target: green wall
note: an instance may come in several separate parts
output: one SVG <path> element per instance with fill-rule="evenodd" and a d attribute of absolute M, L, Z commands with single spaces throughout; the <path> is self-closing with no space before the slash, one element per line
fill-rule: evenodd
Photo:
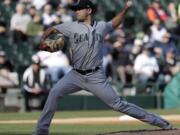
<path fill-rule="evenodd" d="M 59 101 L 58 106 L 58 110 L 97 110 L 106 109 L 110 109 L 109 107 L 96 97 L 94 96 L 68 96 Z M 159 96 L 152 96 L 141 95 L 137 96 L 131 96 L 123 97 L 123 99 L 129 101 L 127 102 L 133 103 L 144 108 L 149 109 L 158 108 L 162 108 L 163 106 L 162 102 L 163 98 L 162 96 L 158 97 Z"/>

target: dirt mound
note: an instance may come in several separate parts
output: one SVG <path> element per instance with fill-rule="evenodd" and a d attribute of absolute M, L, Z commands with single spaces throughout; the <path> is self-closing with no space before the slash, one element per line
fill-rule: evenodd
<path fill-rule="evenodd" d="M 112 133 L 98 134 L 99 135 L 180 135 L 180 130 L 141 130 L 137 131 L 132 131 L 120 132 Z"/>

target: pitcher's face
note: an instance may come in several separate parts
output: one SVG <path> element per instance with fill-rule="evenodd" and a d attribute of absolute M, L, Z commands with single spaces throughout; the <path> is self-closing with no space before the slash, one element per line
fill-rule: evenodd
<path fill-rule="evenodd" d="M 86 20 L 89 15 L 91 15 L 91 9 L 87 8 L 83 9 L 78 9 L 74 12 L 76 12 L 76 17 L 78 21 L 82 21 Z"/>
<path fill-rule="evenodd" d="M 76 12 L 76 17 L 78 21 L 84 21 L 86 19 L 87 15 L 88 15 L 86 10 L 88 9 L 77 9 Z"/>

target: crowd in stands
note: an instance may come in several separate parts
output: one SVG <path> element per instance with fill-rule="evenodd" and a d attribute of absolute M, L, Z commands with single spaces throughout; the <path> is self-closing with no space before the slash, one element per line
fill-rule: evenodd
<path fill-rule="evenodd" d="M 146 18 L 148 23 L 144 24 L 139 30 L 135 32 L 130 30 L 126 32 L 126 24 L 121 25 L 113 32 L 107 35 L 105 38 L 103 54 L 104 55 L 103 62 L 103 66 L 110 81 L 117 81 L 123 84 L 132 83 L 144 83 L 151 82 L 160 84 L 163 88 L 173 77 L 178 72 L 180 72 L 180 18 L 180 3 L 175 3 L 175 1 L 169 2 L 166 8 L 162 5 L 160 0 L 152 0 L 146 11 Z M 0 4 L 0 37 L 7 37 L 12 46 L 18 46 L 20 43 L 25 42 L 37 49 L 43 31 L 50 27 L 61 23 L 75 20 L 75 16 L 73 12 L 68 9 L 68 4 L 72 4 L 73 0 L 2 0 Z M 30 86 L 31 90 L 27 89 L 25 93 L 25 98 L 29 94 L 35 93 L 37 95 L 41 93 L 43 89 L 48 90 L 40 83 L 46 81 L 45 75 L 38 75 L 38 77 L 43 76 L 45 80 L 40 80 L 43 78 L 32 77 L 37 74 L 30 71 L 35 68 L 43 68 L 49 76 L 48 79 L 50 79 L 53 85 L 61 77 L 71 70 L 68 58 L 65 52 L 60 51 L 53 54 L 46 52 L 36 50 L 32 58 L 37 57 L 38 61 L 37 63 L 33 60 L 31 64 L 24 73 L 22 81 L 25 89 Z M 114 12 L 111 11 L 110 15 L 108 11 L 105 18 L 107 22 L 111 18 Z M 27 81 L 28 76 L 29 77 L 35 79 Z M 11 66 L 6 69 L 12 71 Z M 28 111 L 28 100 L 26 104 Z M 36 81 L 41 84 L 36 85 Z M 38 89 L 34 88 L 38 86 Z"/>

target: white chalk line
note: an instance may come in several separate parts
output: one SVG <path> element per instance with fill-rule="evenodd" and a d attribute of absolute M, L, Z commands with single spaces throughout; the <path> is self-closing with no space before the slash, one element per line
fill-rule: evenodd
<path fill-rule="evenodd" d="M 52 123 L 55 124 L 102 124 L 119 123 L 135 123 L 140 122 L 140 121 L 129 116 L 125 115 L 118 117 L 93 117 L 77 118 L 59 118 L 59 119 L 57 118 L 52 120 Z M 37 120 L 0 120 L 0 124 L 33 124 L 37 123 Z M 180 122 L 180 115 L 164 115 L 160 116 L 167 120 L 171 122 Z"/>

